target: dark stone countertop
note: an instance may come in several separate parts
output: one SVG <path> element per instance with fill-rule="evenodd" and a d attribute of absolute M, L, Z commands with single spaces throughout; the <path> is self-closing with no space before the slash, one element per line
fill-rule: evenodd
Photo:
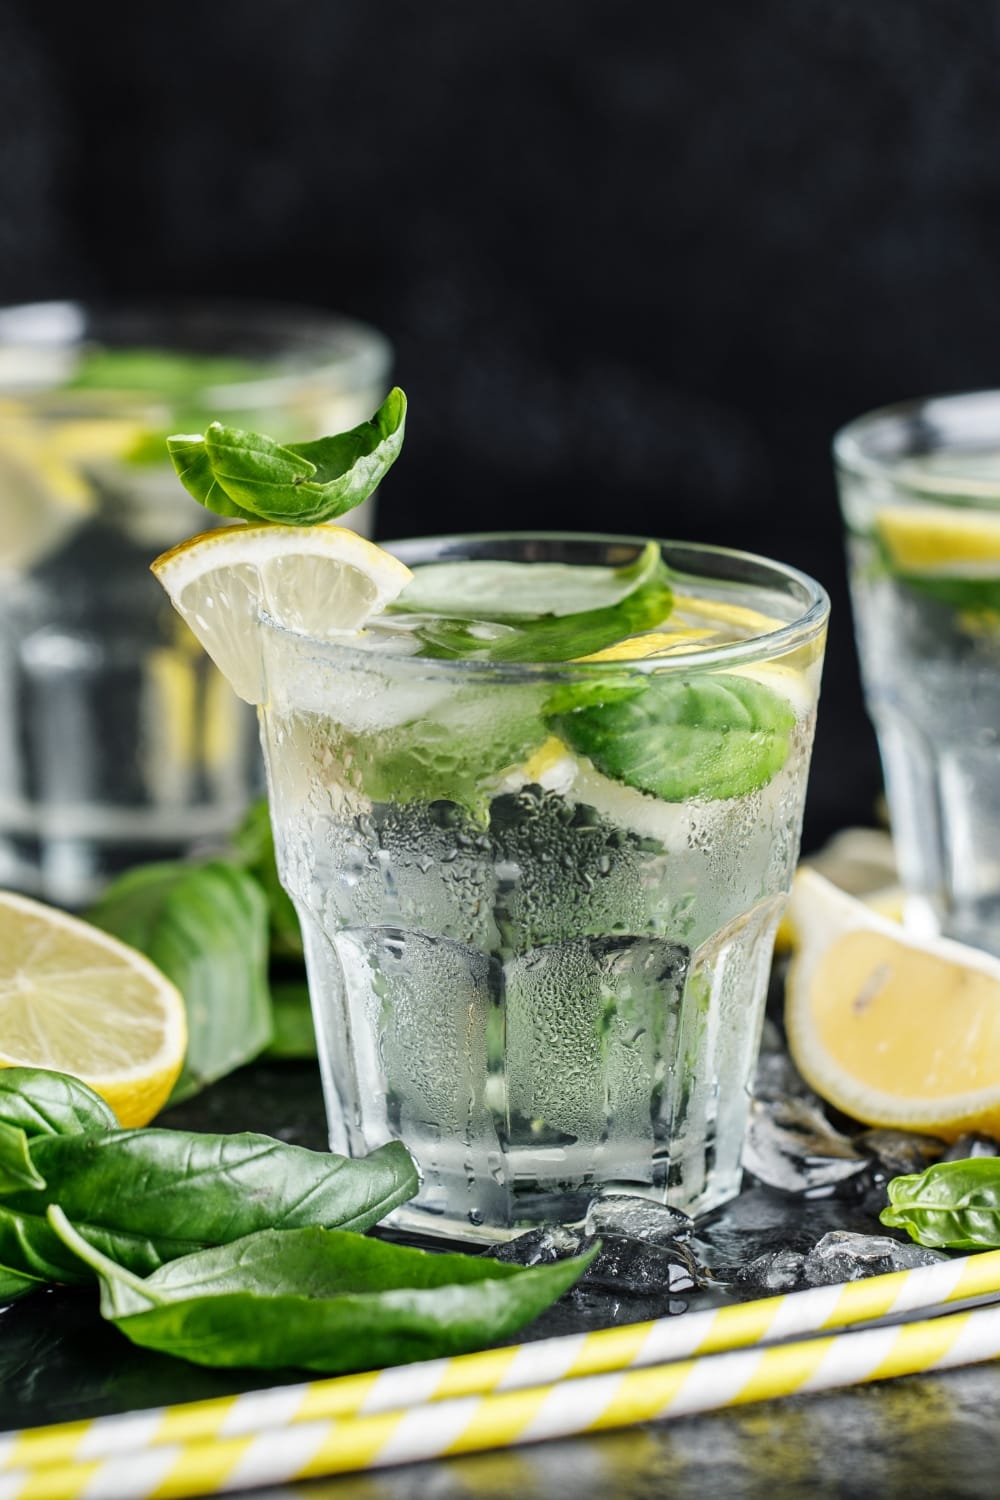
<path fill-rule="evenodd" d="M 301 1485 L 295 1493 L 384 1500 L 497 1500 L 508 1496 L 531 1500 L 661 1500 L 704 1500 L 706 1493 L 732 1500 L 787 1500 L 800 1496 L 860 1500 L 931 1496 L 949 1500 L 993 1500 L 1000 1468 L 1000 1367 L 985 1365 L 756 1405 L 617 1432 Z M 100 1320 L 90 1289 L 52 1289 L 0 1311 L 0 1428 L 10 1429 L 220 1395 L 280 1383 L 267 1372 L 210 1371 L 133 1347 Z M 283 1139 L 322 1148 L 326 1142 L 316 1070 L 305 1064 L 258 1064 L 239 1073 L 165 1116 L 164 1123 L 190 1128 L 229 1130 L 266 1127 Z M 654 1317 L 667 1311 L 662 1300 L 584 1288 L 561 1302 L 532 1327 L 532 1337 Z M 864 1228 L 864 1213 L 855 1202 L 786 1200 L 757 1188 L 740 1199 L 739 1218 L 751 1232 L 782 1213 L 799 1222 L 807 1215 L 829 1227 Z M 291 1496 L 288 1487 L 257 1494 Z"/>

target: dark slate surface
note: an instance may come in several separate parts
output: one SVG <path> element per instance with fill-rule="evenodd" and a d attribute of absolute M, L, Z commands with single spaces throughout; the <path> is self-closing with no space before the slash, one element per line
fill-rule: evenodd
<path fill-rule="evenodd" d="M 707 1493 L 731 1500 L 782 1500 L 803 1496 L 858 1500 L 931 1496 L 957 1500 L 990 1500 L 996 1495 L 1000 1448 L 1000 1367 L 985 1366 L 777 1402 L 516 1451 L 471 1457 L 310 1484 L 294 1493 L 360 1497 L 366 1500 L 472 1500 L 516 1496 L 525 1500 L 704 1499 Z M 280 1382 L 258 1372 L 214 1372 L 134 1348 L 100 1322 L 92 1292 L 69 1289 L 43 1293 L 0 1312 L 0 1426 L 11 1428 L 224 1394 Z M 164 1124 L 222 1130 L 263 1127 L 287 1140 L 316 1147 L 325 1145 L 322 1109 L 315 1070 L 307 1064 L 258 1065 L 243 1071 L 164 1116 Z M 877 1229 L 864 1205 L 852 1200 L 811 1203 L 754 1189 L 742 1197 L 735 1220 L 749 1241 L 785 1216 L 790 1241 L 800 1239 L 803 1227 Z M 532 1337 L 640 1320 L 666 1312 L 663 1301 L 587 1289 L 564 1300 L 531 1329 Z M 725 1298 L 717 1291 L 702 1298 L 707 1304 Z M 290 1497 L 289 1489 L 264 1493 Z"/>

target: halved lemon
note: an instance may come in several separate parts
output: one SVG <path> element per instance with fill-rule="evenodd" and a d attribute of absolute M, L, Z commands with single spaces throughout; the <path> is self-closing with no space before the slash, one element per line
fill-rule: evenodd
<path fill-rule="evenodd" d="M 157 558 L 151 567 L 173 604 L 241 698 L 259 704 L 264 696 L 259 635 L 262 617 L 290 630 L 325 639 L 359 630 L 398 596 L 413 574 L 403 563 L 350 529 L 322 524 L 307 527 L 273 526 L 227 526 L 189 539 Z"/>
<path fill-rule="evenodd" d="M 840 889 L 857 898 L 878 914 L 901 924 L 904 917 L 904 893 L 898 879 L 893 843 L 889 832 L 876 828 L 857 827 L 842 830 L 831 838 L 822 848 L 802 861 L 802 867 L 816 870 Z M 794 948 L 798 942 L 787 908 L 779 925 L 775 941 L 775 953 L 784 953 Z"/>
<path fill-rule="evenodd" d="M 138 1126 L 152 1118 L 166 1102 L 183 1063 L 187 1040 L 184 1003 L 178 990 L 151 962 L 127 945 L 81 920 L 24 897 L 0 891 L 0 1067 L 18 1066 L 48 1069 L 75 1075 L 102 1096 L 115 1112 L 123 1126 Z"/>
<path fill-rule="evenodd" d="M 917 505 L 913 506 L 890 506 L 880 509 L 875 515 L 875 527 L 896 569 L 901 572 L 942 576 L 952 574 L 955 570 L 977 572 L 986 568 L 993 574 L 1000 565 L 1000 513 L 950 506 Z"/>
<path fill-rule="evenodd" d="M 802 869 L 793 884 L 789 913 L 799 941 L 786 984 L 786 1021 L 790 1050 L 798 1069 L 815 1090 L 843 1111 L 865 1123 L 925 1131 L 953 1140 L 967 1130 L 1000 1131 L 1000 959 L 946 939 L 917 939 L 811 870 Z"/>

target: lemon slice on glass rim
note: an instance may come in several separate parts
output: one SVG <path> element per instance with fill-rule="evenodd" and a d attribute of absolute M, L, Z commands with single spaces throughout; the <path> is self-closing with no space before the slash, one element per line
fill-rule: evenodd
<path fill-rule="evenodd" d="M 53 1070 L 78 1077 L 108 1102 L 123 1126 L 138 1126 L 152 1118 L 166 1102 L 183 1063 L 187 1040 L 184 1003 L 178 990 L 152 963 L 134 949 L 85 922 L 34 900 L 0 891 L 0 1067 L 19 1066 Z"/>
<path fill-rule="evenodd" d="M 951 1140 L 970 1130 L 1000 1132 L 1000 958 L 950 940 L 917 938 L 811 870 L 801 868 L 793 885 L 788 911 L 798 939 L 786 982 L 786 1025 L 791 1056 L 807 1082 L 835 1107 L 868 1124 L 926 1131 Z"/>
<path fill-rule="evenodd" d="M 275 525 L 221 527 L 185 541 L 156 559 L 151 568 L 185 622 L 241 698 L 258 705 L 264 696 L 259 632 L 263 616 L 292 631 L 323 639 L 357 631 L 396 598 L 413 575 L 402 562 L 355 532 L 329 523 L 299 527 Z"/>

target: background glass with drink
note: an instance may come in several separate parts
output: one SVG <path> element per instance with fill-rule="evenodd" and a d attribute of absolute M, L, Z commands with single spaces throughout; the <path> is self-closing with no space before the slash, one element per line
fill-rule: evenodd
<path fill-rule="evenodd" d="M 902 403 L 864 416 L 837 434 L 834 451 L 847 537 L 857 633 L 868 709 L 877 731 L 900 873 L 907 895 L 907 920 L 919 930 L 949 936 L 1000 954 L 1000 392 L 983 392 Z"/>
<path fill-rule="evenodd" d="M 214 522 L 184 494 L 166 456 L 165 435 L 200 428 L 208 418 L 298 439 L 350 427 L 369 414 L 385 390 L 390 361 L 389 343 L 373 329 L 322 312 L 233 303 L 116 307 L 59 302 L 0 309 L 0 499 L 4 520 L 0 551 L 0 882 L 73 907 L 91 900 L 109 878 L 140 861 L 169 857 L 227 834 L 262 781 L 255 724 L 164 600 L 147 568 L 157 553 Z M 355 524 L 370 529 L 367 507 Z"/>

